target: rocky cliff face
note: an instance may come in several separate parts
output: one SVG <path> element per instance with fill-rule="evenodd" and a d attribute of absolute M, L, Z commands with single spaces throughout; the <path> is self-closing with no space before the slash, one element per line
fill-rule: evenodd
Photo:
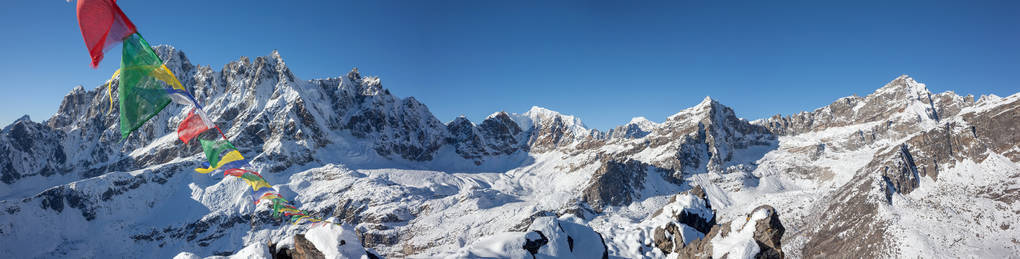
<path fill-rule="evenodd" d="M 847 119 L 863 119 L 847 125 L 816 123 L 810 128 L 795 126 L 770 127 L 777 132 L 805 130 L 824 132 L 826 127 L 858 128 L 854 130 L 840 130 L 831 138 L 821 138 L 825 146 L 837 150 L 871 149 L 876 151 L 866 164 L 851 173 L 853 177 L 817 204 L 823 212 L 805 218 L 807 242 L 800 251 L 793 251 L 801 256 L 818 257 L 845 255 L 872 257 L 903 255 L 898 250 L 911 246 L 910 241 L 903 241 L 905 229 L 913 227 L 898 216 L 889 217 L 888 213 L 932 213 L 914 211 L 917 202 L 923 202 L 935 208 L 948 209 L 952 207 L 946 200 L 967 199 L 976 204 L 982 204 L 982 200 L 971 188 L 984 189 L 985 183 L 957 179 L 961 173 L 978 174 L 991 168 L 975 169 L 974 164 L 987 164 L 992 159 L 1005 162 L 1007 170 L 1014 170 L 1016 157 L 1009 149 L 1015 149 L 1016 143 L 1002 145 L 1000 141 L 1010 141 L 1015 134 L 996 134 L 992 137 L 983 138 L 977 133 L 981 127 L 1010 131 L 1020 125 L 1017 119 L 1015 98 L 988 97 L 985 101 L 974 102 L 970 97 L 961 97 L 950 92 L 933 95 L 910 78 L 900 77 L 845 112 L 827 113 L 840 108 L 828 107 L 814 111 Z M 969 221 L 975 214 L 963 213 L 964 215 L 935 215 L 940 221 L 959 220 Z M 1016 174 L 988 176 L 1009 185 L 1017 182 Z M 862 117 L 848 111 L 864 109 L 881 116 Z M 1012 220 L 1010 216 L 987 218 L 992 221 Z M 868 104 L 891 107 L 885 109 L 869 108 Z M 991 150 L 991 146 L 998 146 L 999 150 Z M 953 175 L 948 179 L 944 179 L 947 173 Z M 960 189 L 960 185 L 973 186 Z M 846 136 L 841 132 L 852 132 Z M 921 253 L 935 253 L 930 250 Z M 993 205 L 1002 208 L 1003 204 Z"/>
<path fill-rule="evenodd" d="M 460 117 L 446 124 L 452 138 L 448 142 L 455 146 L 457 154 L 467 159 L 474 160 L 475 164 L 479 165 L 487 158 L 514 154 L 519 151 L 527 151 L 530 147 L 523 141 L 525 134 L 517 123 L 513 121 L 506 112 L 498 112 L 485 119 L 480 125 L 476 125 L 465 118 Z"/>
<path fill-rule="evenodd" d="M 639 190 L 644 188 L 643 183 L 649 170 L 649 165 L 636 161 L 632 160 L 623 162 L 617 161 L 607 161 L 600 166 L 593 174 L 588 186 L 583 191 L 582 199 L 599 212 L 606 206 L 621 206 L 630 204 L 633 200 L 639 197 L 637 193 Z"/>

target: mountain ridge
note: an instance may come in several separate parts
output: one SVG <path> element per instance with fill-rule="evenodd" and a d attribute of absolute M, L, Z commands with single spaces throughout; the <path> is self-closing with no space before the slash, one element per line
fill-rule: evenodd
<path fill-rule="evenodd" d="M 300 80 L 290 70 L 279 53 L 229 62 L 219 71 L 191 64 L 183 52 L 169 46 L 156 46 L 155 51 L 207 109 L 207 113 L 264 176 L 309 212 L 351 225 L 364 246 L 387 256 L 483 256 L 488 243 L 471 243 L 484 237 L 487 242 L 537 242 L 532 230 L 546 231 L 550 244 L 535 253 L 555 254 L 563 238 L 586 236 L 585 242 L 602 243 L 606 255 L 629 257 L 664 257 L 670 253 L 711 253 L 713 245 L 726 252 L 735 239 L 685 217 L 682 211 L 710 211 L 719 222 L 744 222 L 763 205 L 772 205 L 761 226 L 785 226 L 787 231 L 768 230 L 784 245 L 769 248 L 792 257 L 827 256 L 836 251 L 868 256 L 961 255 L 968 251 L 930 248 L 927 254 L 915 246 L 925 230 L 914 225 L 929 218 L 904 218 L 908 211 L 940 216 L 960 225 L 949 229 L 967 232 L 968 218 L 985 214 L 964 211 L 953 217 L 916 204 L 925 202 L 953 210 L 961 197 L 977 196 L 979 208 L 998 212 L 982 218 L 985 222 L 1006 224 L 1018 218 L 996 207 L 1017 207 L 1013 188 L 1019 186 L 1020 150 L 1015 130 L 1020 96 L 959 96 L 952 92 L 934 94 L 908 76 L 901 76 L 866 96 L 846 96 L 814 111 L 747 121 L 711 97 L 658 123 L 640 119 L 604 132 L 585 127 L 579 118 L 535 106 L 523 113 L 496 112 L 477 123 L 462 117 L 443 123 L 413 97 L 400 98 L 388 92 L 378 77 L 363 76 L 356 69 L 334 78 Z M 188 111 L 174 103 L 121 143 L 118 139 L 117 107 L 108 112 L 108 96 L 102 85 L 90 90 L 77 86 L 66 95 L 55 115 L 44 121 L 19 120 L 0 131 L 0 182 L 5 187 L 0 194 L 0 240 L 23 240 L 0 253 L 25 256 L 90 254 L 98 256 L 172 256 L 184 250 L 200 255 L 229 254 L 254 243 L 279 242 L 306 229 L 280 224 L 243 196 L 244 185 L 190 172 L 201 160 L 197 143 L 180 143 L 173 131 Z M 38 224 L 37 217 L 70 227 L 76 225 L 113 228 L 102 241 L 88 241 L 89 232 L 33 231 L 23 226 Z M 1008 243 L 979 236 L 966 243 L 1013 253 Z M 991 226 L 984 230 L 1016 237 L 1016 228 Z M 668 205 L 679 208 L 666 218 L 657 212 Z M 954 240 L 928 237 L 924 242 L 946 245 Z M 966 174 L 982 174 L 988 181 L 968 180 Z M 843 235 L 867 237 L 857 240 L 830 237 Z M 117 250 L 117 245 L 141 247 L 137 250 Z M 682 200 L 701 200 L 674 205 L 680 192 Z M 42 250 L 19 249 L 19 244 Z"/>

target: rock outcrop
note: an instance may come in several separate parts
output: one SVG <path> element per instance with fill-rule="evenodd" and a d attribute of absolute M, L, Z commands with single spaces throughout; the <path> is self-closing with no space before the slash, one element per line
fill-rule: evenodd
<path fill-rule="evenodd" d="M 325 257 L 322 252 L 317 249 L 314 244 L 307 240 L 302 234 L 294 235 L 294 251 L 292 255 L 294 259 L 324 259 Z"/>
<path fill-rule="evenodd" d="M 785 230 L 775 209 L 768 205 L 761 205 L 750 212 L 745 219 L 740 219 L 714 226 L 702 239 L 695 240 L 678 251 L 680 258 L 745 258 L 749 257 L 760 258 L 785 258 L 781 245 L 781 240 Z"/>
<path fill-rule="evenodd" d="M 693 241 L 702 239 L 716 224 L 716 216 L 704 191 L 699 185 L 692 189 L 671 197 L 669 204 L 652 215 L 653 221 L 656 226 L 653 232 L 653 241 L 656 247 L 665 254 L 682 253 L 685 249 L 692 250 L 692 248 L 687 248 Z"/>
<path fill-rule="evenodd" d="M 590 180 L 587 188 L 582 191 L 582 199 L 588 203 L 595 211 L 600 211 L 607 206 L 620 206 L 629 204 L 637 197 L 637 191 L 643 188 L 643 183 L 650 166 L 635 160 L 628 161 L 606 161 L 596 170 Z"/>

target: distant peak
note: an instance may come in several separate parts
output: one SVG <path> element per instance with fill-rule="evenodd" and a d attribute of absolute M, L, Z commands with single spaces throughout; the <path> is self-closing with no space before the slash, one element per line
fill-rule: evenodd
<path fill-rule="evenodd" d="M 165 53 L 170 54 L 177 52 L 176 48 L 171 45 L 163 44 L 159 44 L 161 45 L 154 46 L 153 48 L 155 52 Z"/>
<path fill-rule="evenodd" d="M 548 119 L 553 119 L 558 117 L 562 120 L 567 121 L 576 121 L 577 123 L 581 123 L 574 116 L 564 115 L 556 111 L 551 110 L 543 107 L 536 106 L 532 106 L 524 115 L 533 119 L 537 121 L 542 121 Z"/>
<path fill-rule="evenodd" d="M 486 117 L 486 121 L 488 119 L 499 117 L 509 117 L 509 115 L 504 111 L 499 111 L 501 112 L 496 112 L 491 114 Z"/>
<path fill-rule="evenodd" d="M 981 95 L 978 100 L 977 102 L 979 103 L 990 102 L 994 102 L 998 101 L 1002 99 L 1003 98 L 999 96 L 994 94 L 989 94 L 985 95 Z"/>
<path fill-rule="evenodd" d="M 706 96 L 700 103 L 690 108 L 685 109 L 667 118 L 667 120 L 674 120 L 695 117 L 702 117 L 707 116 L 714 113 L 714 111 L 721 111 L 731 113 L 731 111 L 727 111 L 728 107 L 720 103 L 716 100 L 711 98 L 710 96 Z"/>
<path fill-rule="evenodd" d="M 918 82 L 908 75 L 904 74 L 899 76 L 890 83 L 894 83 L 898 84 L 907 85 L 919 84 Z"/>
<path fill-rule="evenodd" d="M 455 125 L 460 124 L 469 124 L 473 125 L 473 123 L 463 115 L 460 115 L 451 121 L 446 124 L 450 124 Z"/>
<path fill-rule="evenodd" d="M 876 91 L 877 92 L 894 91 L 900 89 L 904 89 L 910 91 L 929 92 L 924 84 L 918 82 L 908 75 L 904 74 L 905 75 L 901 75 L 888 83 L 884 86 Z"/>
<path fill-rule="evenodd" d="M 352 80 L 362 79 L 360 78 L 362 78 L 359 72 L 357 67 L 353 67 L 351 71 L 347 73 L 347 77 Z"/>
<path fill-rule="evenodd" d="M 693 107 L 696 108 L 709 108 L 719 104 L 717 100 L 712 99 L 710 96 L 706 96 L 700 103 Z"/>
<path fill-rule="evenodd" d="M 527 128 L 548 122 L 559 120 L 579 133 L 583 131 L 587 131 L 587 128 L 580 119 L 570 115 L 565 115 L 549 109 L 537 106 L 532 106 L 528 111 L 522 114 L 515 114 L 511 116 L 515 122 L 523 128 Z"/>
<path fill-rule="evenodd" d="M 642 116 L 638 116 L 640 117 L 636 117 L 632 118 L 628 124 L 640 124 L 652 122 L 646 118 Z"/>
<path fill-rule="evenodd" d="M 624 127 L 636 127 L 644 131 L 648 131 L 659 126 L 660 124 L 652 121 L 642 116 L 638 116 L 640 117 L 635 117 L 631 119 L 629 123 L 625 124 Z"/>
<path fill-rule="evenodd" d="M 558 113 L 549 109 L 543 107 L 537 106 L 532 106 L 527 113 L 534 114 L 541 114 Z"/>
<path fill-rule="evenodd" d="M 72 89 L 71 94 L 85 92 L 85 90 L 83 86 L 81 85 L 77 85 Z"/>
<path fill-rule="evenodd" d="M 20 119 L 15 120 L 15 122 L 24 121 L 29 121 L 30 123 L 31 119 L 30 116 L 26 114 L 19 118 Z"/>

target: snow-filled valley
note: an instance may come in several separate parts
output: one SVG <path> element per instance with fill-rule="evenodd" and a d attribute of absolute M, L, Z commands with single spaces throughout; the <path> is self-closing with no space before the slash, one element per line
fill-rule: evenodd
<path fill-rule="evenodd" d="M 292 225 L 272 217 L 269 207 L 253 205 L 250 188 L 238 179 L 194 173 L 202 159 L 200 145 L 179 142 L 175 129 L 189 111 L 173 103 L 125 141 L 119 141 L 118 110 L 107 114 L 106 89 L 77 87 L 66 96 L 56 114 L 41 123 L 24 118 L 2 129 L 0 140 L 0 257 L 189 258 L 220 256 L 247 258 L 320 255 L 329 258 L 415 257 L 432 258 L 571 258 L 926 257 L 1014 257 L 1020 253 L 1020 96 L 960 96 L 952 92 L 933 93 L 910 77 L 902 76 L 866 96 L 848 96 L 813 111 L 750 121 L 736 117 L 732 109 L 710 98 L 659 123 L 640 117 L 606 132 L 587 128 L 580 118 L 537 107 L 522 113 L 495 112 L 480 123 L 461 118 L 442 123 L 413 97 L 398 98 L 383 87 L 380 79 L 352 71 L 336 78 L 302 80 L 293 75 L 279 54 L 230 62 L 220 70 L 192 65 L 182 52 L 166 45 L 155 49 L 179 78 L 208 109 L 207 113 L 273 187 L 301 208 L 341 225 Z"/>

